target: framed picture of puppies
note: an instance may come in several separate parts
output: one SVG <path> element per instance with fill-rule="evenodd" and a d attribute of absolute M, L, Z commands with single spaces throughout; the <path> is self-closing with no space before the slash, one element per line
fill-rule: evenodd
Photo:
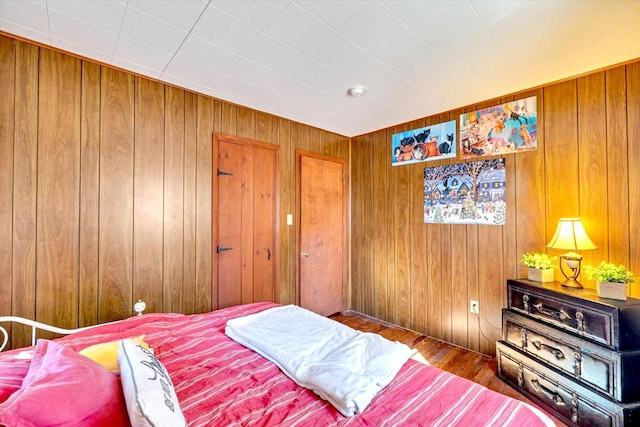
<path fill-rule="evenodd" d="M 456 120 L 451 121 L 399 133 L 392 135 L 392 166 L 406 165 L 408 164 L 456 157 Z"/>

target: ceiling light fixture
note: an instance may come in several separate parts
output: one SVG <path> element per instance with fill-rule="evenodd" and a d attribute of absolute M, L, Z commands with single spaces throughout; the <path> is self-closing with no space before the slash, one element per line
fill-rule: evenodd
<path fill-rule="evenodd" d="M 352 97 L 360 97 L 364 92 L 364 87 L 360 86 L 353 86 L 347 90 L 347 94 Z"/>

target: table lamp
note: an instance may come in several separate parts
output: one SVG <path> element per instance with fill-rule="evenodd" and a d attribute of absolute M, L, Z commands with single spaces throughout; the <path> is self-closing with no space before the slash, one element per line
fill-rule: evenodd
<path fill-rule="evenodd" d="M 587 235 L 580 218 L 560 218 L 556 231 L 552 239 L 546 246 L 550 248 L 555 249 L 569 250 L 570 251 L 560 256 L 559 262 L 561 271 L 566 279 L 561 285 L 565 287 L 580 289 L 584 287 L 576 280 L 580 273 L 581 267 L 582 256 L 574 251 L 593 250 L 598 248 Z M 563 259 L 570 273 L 565 272 L 563 265 Z"/>

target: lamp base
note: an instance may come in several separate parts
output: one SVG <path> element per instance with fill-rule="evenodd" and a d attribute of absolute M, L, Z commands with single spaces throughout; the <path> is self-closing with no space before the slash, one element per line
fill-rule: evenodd
<path fill-rule="evenodd" d="M 564 287 L 575 289 L 581 289 L 584 287 L 576 280 L 580 273 L 581 267 L 582 256 L 574 252 L 569 252 L 560 256 L 561 261 L 564 260 L 564 264 L 560 261 L 560 269 L 562 273 L 566 279 L 562 284 L 563 288 Z M 570 275 L 564 268 L 564 265 L 566 265 L 570 271 Z"/>
<path fill-rule="evenodd" d="M 568 288 L 577 289 L 583 289 L 583 287 L 578 281 L 573 278 L 567 278 L 561 285 L 564 287 Z"/>

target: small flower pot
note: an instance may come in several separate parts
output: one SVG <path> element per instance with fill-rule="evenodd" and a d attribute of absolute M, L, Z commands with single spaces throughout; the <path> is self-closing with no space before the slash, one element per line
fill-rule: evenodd
<path fill-rule="evenodd" d="M 610 282 L 603 282 L 597 281 L 597 293 L 600 297 L 613 299 L 620 300 L 626 300 L 627 298 L 626 292 L 627 288 L 627 284 Z"/>
<path fill-rule="evenodd" d="M 528 279 L 533 281 L 542 282 L 554 282 L 554 269 L 542 269 L 528 268 Z"/>

